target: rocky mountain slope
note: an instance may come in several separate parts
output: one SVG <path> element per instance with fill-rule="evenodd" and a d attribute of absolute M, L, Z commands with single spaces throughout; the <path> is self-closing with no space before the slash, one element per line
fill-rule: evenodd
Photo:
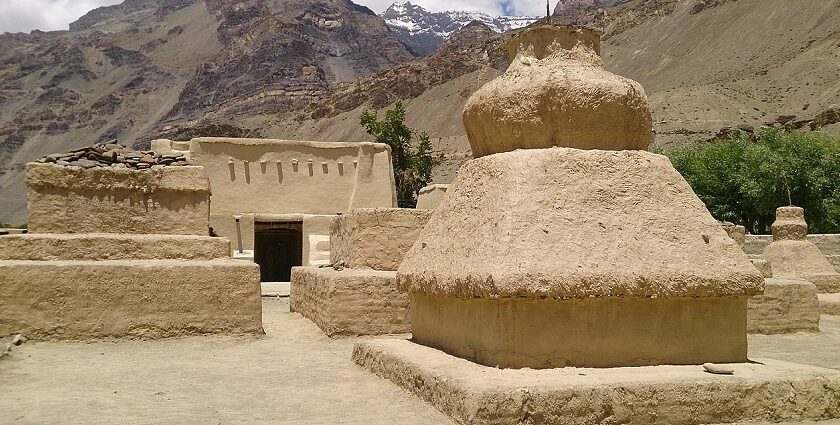
<path fill-rule="evenodd" d="M 501 33 L 524 27 L 536 21 L 537 17 L 493 16 L 478 12 L 449 11 L 443 12 L 430 12 L 418 5 L 413 4 L 408 1 L 400 1 L 393 4 L 380 15 L 391 29 L 396 33 L 398 38 L 418 55 L 426 55 L 431 53 L 456 31 L 472 22 L 477 21 L 485 24 L 494 31 Z"/>
<path fill-rule="evenodd" d="M 210 114 L 232 118 L 290 110 L 307 104 L 340 83 L 414 59 L 413 55 L 372 11 L 347 0 L 127 0 L 123 4 L 95 9 L 72 24 L 70 31 L 0 35 L 0 223 L 25 221 L 25 193 L 22 170 L 26 162 L 49 153 L 63 151 L 115 138 L 128 143 L 147 142 L 152 135 L 163 134 L 175 124 L 199 120 Z M 260 132 L 222 125 L 194 131 L 243 136 Z"/>
<path fill-rule="evenodd" d="M 653 107 L 657 143 L 665 146 L 710 138 L 726 127 L 757 127 L 777 121 L 779 116 L 790 116 L 793 121 L 816 117 L 825 111 L 840 107 L 840 1 L 836 0 L 699 0 L 685 1 L 661 0 L 665 14 L 640 8 L 641 23 L 620 31 L 615 29 L 603 47 L 606 67 L 614 72 L 638 80 L 648 92 Z"/>
<path fill-rule="evenodd" d="M 565 16 L 573 16 L 584 12 L 588 9 L 593 9 L 606 8 L 626 3 L 631 0 L 559 0 L 554 9 L 553 15 L 558 17 Z"/>
<path fill-rule="evenodd" d="M 154 137 L 231 136 L 252 135 L 328 141 L 370 140 L 357 121 L 363 108 L 385 108 L 398 99 L 404 100 L 409 124 L 429 133 L 442 164 L 435 171 L 435 182 L 447 182 L 470 153 L 461 121 L 461 107 L 472 92 L 505 69 L 506 61 L 499 48 L 507 36 L 477 22 L 454 32 L 438 50 L 417 59 L 380 18 L 345 0 L 131 0 L 115 8 L 106 8 L 80 19 L 69 32 L 0 35 L 0 176 L 0 223 L 25 221 L 22 170 L 25 161 L 112 138 L 143 148 Z M 757 128 L 769 122 L 830 124 L 840 112 L 840 0 L 631 0 L 610 5 L 591 1 L 575 11 L 554 13 L 553 22 L 599 26 L 606 30 L 602 51 L 607 70 L 641 81 L 653 105 L 656 142 L 666 146 L 709 139 L 725 128 Z"/>
<path fill-rule="evenodd" d="M 551 22 L 598 26 L 606 30 L 602 50 L 605 67 L 612 72 L 638 80 L 644 85 L 654 110 L 655 143 L 666 147 L 710 139 L 723 130 L 759 128 L 776 122 L 829 124 L 824 130 L 838 133 L 840 110 L 840 0 L 802 0 L 795 2 L 784 0 L 632 0 L 607 7 L 592 5 L 572 14 L 553 17 Z M 493 61 L 486 61 L 476 68 L 466 68 L 448 81 L 437 81 L 440 70 L 418 71 L 414 66 L 402 66 L 367 76 L 365 87 L 376 87 L 389 81 L 437 79 L 433 87 L 418 95 L 412 92 L 399 92 L 398 96 L 372 98 L 365 105 L 378 107 L 400 96 L 406 105 L 408 123 L 431 134 L 442 163 L 435 173 L 436 182 L 448 182 L 470 151 L 460 119 L 460 111 L 466 99 L 476 88 L 506 67 Z M 322 104 L 330 112 L 270 130 L 291 137 L 324 140 L 347 140 L 364 139 L 365 135 L 358 124 L 358 115 L 363 108 L 353 101 L 345 106 L 329 97 Z M 483 55 L 492 56 L 500 41 L 487 45 Z"/>

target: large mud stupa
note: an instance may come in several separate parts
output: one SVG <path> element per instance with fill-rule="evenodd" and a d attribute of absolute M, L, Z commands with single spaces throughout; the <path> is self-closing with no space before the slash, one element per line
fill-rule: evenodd
<path fill-rule="evenodd" d="M 464 120 L 476 158 L 465 163 L 397 271 L 398 286 L 411 296 L 412 341 L 395 339 L 359 342 L 353 352 L 354 362 L 414 392 L 460 423 L 563 423 L 692 424 L 764 420 L 777 421 L 840 417 L 840 372 L 772 361 L 747 362 L 747 298 L 764 292 L 764 279 L 665 157 L 645 151 L 651 139 L 649 108 L 642 88 L 635 82 L 605 72 L 597 59 L 599 32 L 584 28 L 540 27 L 530 28 L 512 38 L 514 66 L 475 94 L 465 105 Z"/>
<path fill-rule="evenodd" d="M 468 101 L 464 114 L 465 127 L 486 132 L 470 131 L 470 142 L 477 152 L 496 153 L 467 162 L 460 170 L 445 199 L 398 270 L 399 284 L 412 295 L 414 341 L 490 366 L 545 368 L 574 365 L 602 367 L 746 361 L 747 345 L 745 324 L 747 297 L 762 293 L 763 279 L 665 157 L 644 151 L 651 140 L 649 108 L 641 85 L 602 70 L 598 54 L 599 32 L 583 28 L 541 27 L 514 37 L 511 44 L 517 48 L 513 69 L 478 92 Z M 494 111 L 499 109 L 512 121 L 503 126 L 522 130 L 505 133 Z M 528 91 L 521 91 L 523 74 Z"/>

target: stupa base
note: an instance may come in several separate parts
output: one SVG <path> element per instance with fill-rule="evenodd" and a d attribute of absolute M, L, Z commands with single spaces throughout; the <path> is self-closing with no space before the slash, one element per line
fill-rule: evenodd
<path fill-rule="evenodd" d="M 783 334 L 801 332 L 819 332 L 820 306 L 816 287 L 806 280 L 770 278 L 765 280 L 765 291 L 763 295 L 754 296 L 749 299 L 748 304 L 747 323 L 748 333 L 755 334 Z"/>
<path fill-rule="evenodd" d="M 747 361 L 747 297 L 652 298 L 610 297 L 563 300 L 504 298 L 500 299 L 462 298 L 424 294 L 412 294 L 411 303 L 413 337 L 416 342 L 486 366 L 508 368 L 600 367 L 699 364 L 706 362 L 731 363 Z"/>
<path fill-rule="evenodd" d="M 604 423 L 640 424 L 675 424 L 728 423 L 742 421 L 766 421 L 773 422 L 840 418 L 840 371 L 772 360 L 733 364 L 734 376 L 709 374 L 699 365 L 607 368 L 503 369 L 483 366 L 407 340 L 374 340 L 357 343 L 352 354 L 355 363 L 415 394 L 459 423 L 491 423 L 495 424 L 548 423 L 579 424 Z"/>

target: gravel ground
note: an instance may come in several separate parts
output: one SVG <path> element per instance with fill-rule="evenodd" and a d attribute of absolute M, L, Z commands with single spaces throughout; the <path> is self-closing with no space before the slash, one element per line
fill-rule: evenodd
<path fill-rule="evenodd" d="M 449 419 L 412 395 L 354 365 L 350 359 L 354 339 L 328 339 L 312 323 L 296 314 L 288 313 L 288 298 L 264 298 L 264 337 L 196 337 L 149 341 L 74 343 L 26 342 L 0 361 L 0 424 L 141 424 L 255 424 L 272 423 L 295 424 L 452 424 Z M 822 333 L 750 337 L 750 356 L 773 358 L 840 369 L 840 317 L 822 316 Z"/>

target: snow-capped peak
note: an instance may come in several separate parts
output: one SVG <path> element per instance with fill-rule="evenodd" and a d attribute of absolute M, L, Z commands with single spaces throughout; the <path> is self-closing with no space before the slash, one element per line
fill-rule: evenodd
<path fill-rule="evenodd" d="M 481 21 L 497 32 L 504 32 L 526 26 L 538 19 L 537 17 L 495 16 L 480 12 L 451 11 L 441 12 L 430 12 L 418 5 L 413 4 L 406 0 L 393 3 L 381 16 L 389 26 L 394 27 L 409 29 L 414 33 L 421 32 L 431 33 L 443 37 L 447 37 L 462 27 L 473 21 Z"/>
<path fill-rule="evenodd" d="M 452 11 L 440 12 L 430 12 L 418 5 L 413 4 L 407 1 L 396 1 L 380 15 L 386 23 L 398 36 L 404 42 L 420 54 L 427 54 L 452 34 L 464 26 L 474 21 L 482 22 L 497 32 L 504 32 L 523 27 L 532 23 L 539 18 L 536 17 L 495 16 L 479 12 Z"/>

